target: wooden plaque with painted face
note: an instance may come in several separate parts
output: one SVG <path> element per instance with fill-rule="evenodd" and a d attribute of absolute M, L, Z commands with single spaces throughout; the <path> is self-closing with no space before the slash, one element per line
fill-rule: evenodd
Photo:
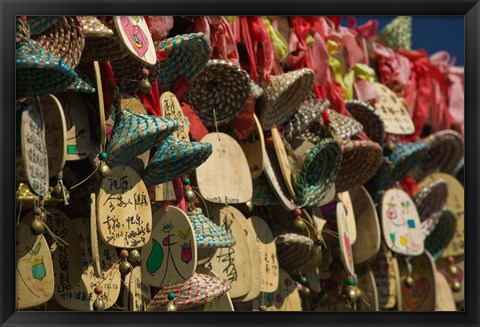
<path fill-rule="evenodd" d="M 197 251 L 195 237 L 192 224 L 187 216 L 183 211 L 176 207 L 170 206 L 153 210 L 153 224 L 152 237 L 142 250 L 142 267 L 145 282 L 150 285 L 156 287 L 164 287 L 170 283 L 173 285 L 189 279 L 194 274 L 197 263 Z"/>
<path fill-rule="evenodd" d="M 347 217 L 345 208 L 342 202 L 337 202 L 336 211 L 338 234 L 340 246 L 341 259 L 345 269 L 349 275 L 354 275 L 355 272 L 352 249 L 349 237 L 349 226 L 347 221 Z"/>
<path fill-rule="evenodd" d="M 79 283 L 73 284 L 66 280 L 56 286 L 55 293 L 55 300 L 63 307 L 71 310 L 84 311 L 92 311 L 94 302 L 97 296 L 94 292 L 95 287 L 99 286 L 103 288 L 103 292 L 99 297 L 104 301 L 106 308 L 111 307 L 117 300 L 120 293 L 121 285 L 121 274 L 119 268 L 120 259 L 117 254 L 115 249 L 99 241 L 99 250 L 101 254 L 101 273 L 98 277 L 94 271 L 90 249 L 91 242 L 90 225 L 90 218 L 77 218 L 72 220 L 78 235 L 78 239 L 80 243 L 81 253 L 80 259 L 82 266 L 82 275 Z"/>
<path fill-rule="evenodd" d="M 214 299 L 213 301 L 205 303 L 203 311 L 210 312 L 231 312 L 235 311 L 232 300 L 230 296 L 230 291 L 221 296 Z M 214 277 L 219 277 L 219 275 L 213 271 L 206 268 L 202 266 L 198 266 L 196 270 L 197 273 L 204 274 Z"/>
<path fill-rule="evenodd" d="M 264 169 L 265 144 L 263 132 L 259 121 L 255 114 L 254 115 L 255 127 L 249 136 L 244 140 L 239 142 L 240 145 L 247 159 L 250 168 L 251 178 L 254 179 L 260 176 Z"/>
<path fill-rule="evenodd" d="M 123 248 L 135 248 L 143 246 L 150 240 L 152 228 L 152 211 L 147 189 L 141 178 L 134 170 L 127 166 L 117 166 L 112 168 L 110 176 L 102 180 L 101 187 L 97 199 L 97 222 L 101 237 L 103 241 L 112 246 Z"/>
<path fill-rule="evenodd" d="M 45 237 L 41 234 L 37 236 L 32 233 L 31 226 L 33 219 L 33 214 L 21 220 L 16 230 L 16 306 L 18 310 L 27 309 L 48 302 L 53 295 L 54 289 L 54 270 L 49 248 Z"/>
<path fill-rule="evenodd" d="M 407 275 L 407 268 L 404 259 L 399 259 L 399 265 L 401 280 L 402 307 L 403 311 L 413 311 L 418 312 L 433 311 L 435 307 L 435 271 L 436 271 L 432 256 L 426 250 L 422 255 L 413 257 L 410 262 L 412 266 L 412 275 L 414 279 L 414 283 L 413 287 L 408 287 L 405 282 L 405 279 Z"/>
<path fill-rule="evenodd" d="M 91 141 L 90 129 L 87 112 L 86 104 L 80 94 L 71 92 L 67 93 L 58 94 L 57 97 L 63 109 L 66 123 L 67 137 L 67 150 L 66 160 L 80 160 L 86 158 L 90 149 Z"/>
<path fill-rule="evenodd" d="M 241 220 L 245 218 L 238 210 L 232 207 L 208 203 L 208 208 L 209 218 L 218 225 L 223 227 L 235 237 L 236 243 L 234 246 L 225 248 L 218 248 L 210 260 L 205 267 L 218 273 L 220 277 L 229 281 L 231 285 L 230 295 L 233 299 L 243 297 L 251 291 L 252 281 L 254 277 L 252 273 L 252 262 L 250 259 L 250 251 L 247 236 Z M 259 276 L 255 276 L 257 279 Z"/>
<path fill-rule="evenodd" d="M 67 136 L 66 131 L 66 123 L 64 113 L 60 103 L 56 97 L 52 95 L 40 97 L 40 106 L 45 125 L 45 139 L 47 148 L 48 160 L 49 177 L 55 177 L 63 168 L 66 161 L 66 140 Z"/>
<path fill-rule="evenodd" d="M 31 191 L 38 196 L 46 196 L 49 188 L 48 182 L 49 174 L 47 150 L 45 135 L 45 125 L 40 110 L 32 106 L 27 106 L 23 108 L 21 123 L 21 134 L 20 138 L 23 166 L 23 171 Z"/>
<path fill-rule="evenodd" d="M 256 234 L 256 241 L 260 254 L 260 259 L 259 263 L 260 271 L 260 278 L 261 282 L 260 286 L 260 290 L 267 293 L 277 291 L 279 280 L 279 267 L 275 242 L 273 235 L 267 223 L 261 218 L 257 216 L 250 217 L 250 219 Z"/>
<path fill-rule="evenodd" d="M 440 257 L 442 258 L 446 258 L 450 256 L 460 256 L 464 254 L 464 219 L 465 215 L 464 204 L 464 188 L 460 182 L 453 176 L 445 173 L 440 173 L 433 173 L 425 178 L 422 182 L 417 185 L 421 188 L 438 179 L 443 179 L 447 182 L 448 188 L 448 197 L 445 206 L 453 212 L 457 218 L 456 226 L 456 230 L 452 239 L 447 247 L 441 252 Z"/>
<path fill-rule="evenodd" d="M 374 83 L 374 87 L 379 95 L 378 101 L 375 105 L 375 112 L 380 116 L 384 123 L 386 133 L 400 135 L 408 135 L 414 133 L 415 127 L 407 109 L 398 96 L 385 85 L 378 83 Z"/>
<path fill-rule="evenodd" d="M 120 40 L 129 52 L 131 56 L 150 66 L 156 65 L 157 60 L 154 43 L 145 20 L 144 16 L 114 16 L 115 26 Z"/>
<path fill-rule="evenodd" d="M 224 133 L 212 133 L 205 135 L 200 142 L 206 142 L 211 144 L 213 148 L 213 152 L 207 160 L 196 169 L 196 174 L 199 190 L 202 196 L 208 201 L 215 203 L 244 203 L 248 201 L 252 198 L 253 187 L 248 162 L 238 142 L 230 136 Z"/>
<path fill-rule="evenodd" d="M 386 191 L 382 199 L 381 210 L 384 239 L 389 249 L 396 253 L 407 256 L 418 256 L 424 252 L 424 236 L 421 230 L 421 226 L 419 216 L 414 202 L 403 190 L 395 189 L 391 189 Z"/>

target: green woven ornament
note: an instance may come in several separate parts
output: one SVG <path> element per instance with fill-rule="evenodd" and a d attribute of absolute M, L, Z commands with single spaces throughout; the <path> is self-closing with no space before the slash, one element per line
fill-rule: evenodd
<path fill-rule="evenodd" d="M 411 50 L 412 28 L 412 16 L 398 16 L 385 26 L 379 34 L 377 40 L 380 43 L 396 51 L 401 50 Z"/>

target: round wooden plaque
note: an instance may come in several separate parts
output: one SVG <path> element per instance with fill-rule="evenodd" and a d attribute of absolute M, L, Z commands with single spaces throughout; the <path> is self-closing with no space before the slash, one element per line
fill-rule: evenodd
<path fill-rule="evenodd" d="M 267 223 L 261 218 L 257 216 L 250 217 L 250 221 L 256 234 L 256 241 L 260 254 L 260 259 L 259 263 L 260 271 L 260 279 L 261 281 L 260 290 L 267 293 L 277 291 L 279 280 L 279 267 L 275 241 L 272 233 Z"/>
<path fill-rule="evenodd" d="M 32 106 L 27 106 L 23 108 L 21 123 L 21 134 L 20 138 L 23 166 L 23 171 L 31 191 L 38 196 L 42 196 L 43 197 L 47 195 L 49 186 L 48 182 L 49 174 L 47 148 L 45 137 L 45 125 L 40 111 Z"/>
<path fill-rule="evenodd" d="M 418 256 L 424 252 L 424 234 L 422 233 L 420 219 L 415 204 L 408 194 L 399 189 L 391 189 L 386 191 L 382 198 L 381 207 L 381 213 L 384 239 L 389 249 L 398 254 L 409 256 Z"/>
<path fill-rule="evenodd" d="M 176 284 L 186 280 L 193 276 L 197 262 L 197 249 L 193 227 L 188 217 L 183 211 L 176 207 L 170 206 L 167 207 L 155 209 L 153 213 L 153 227 L 151 239 L 142 249 L 142 258 L 141 262 L 144 273 L 144 281 L 149 285 L 160 288 L 169 284 Z"/>
<path fill-rule="evenodd" d="M 94 292 L 95 287 L 99 286 L 103 288 L 103 292 L 100 298 L 104 301 L 106 308 L 110 307 L 117 301 L 122 284 L 121 275 L 119 269 L 119 258 L 114 248 L 101 242 L 99 244 L 101 256 L 101 275 L 97 277 L 94 271 L 91 254 L 89 248 L 91 243 L 90 222 L 90 218 L 77 218 L 72 220 L 78 235 L 78 238 L 80 242 L 81 254 L 80 258 L 82 266 L 82 274 L 80 282 L 76 284 L 72 284 L 66 280 L 56 286 L 55 299 L 61 306 L 71 310 L 82 311 L 92 311 L 94 302 L 97 296 Z"/>
<path fill-rule="evenodd" d="M 66 123 L 64 113 L 60 103 L 56 97 L 52 95 L 48 95 L 40 97 L 40 106 L 45 126 L 45 138 L 47 149 L 48 161 L 49 177 L 55 177 L 64 167 L 66 160 L 66 138 L 67 140 Z"/>
<path fill-rule="evenodd" d="M 48 302 L 54 294 L 54 270 L 49 248 L 45 237 L 41 234 L 37 236 L 32 233 L 31 226 L 33 219 L 33 214 L 21 220 L 16 230 L 16 307 L 20 310 L 30 308 Z"/>
<path fill-rule="evenodd" d="M 109 177 L 103 179 L 101 185 L 97 199 L 97 222 L 101 237 L 103 241 L 112 246 L 123 248 L 135 248 L 144 246 L 150 240 L 152 225 L 152 211 L 149 197 L 147 189 L 141 178 L 134 170 L 127 166 L 117 166 L 111 169 L 111 173 Z"/>
<path fill-rule="evenodd" d="M 173 137 L 179 140 L 186 142 L 190 142 L 189 131 L 190 130 L 189 123 L 187 119 L 184 115 L 181 109 L 181 106 L 177 98 L 174 93 L 168 92 L 163 92 L 160 98 L 160 103 L 161 107 L 162 117 L 169 119 L 177 119 L 179 123 L 178 122 L 178 127 L 172 134 Z"/>
<path fill-rule="evenodd" d="M 404 105 L 399 97 L 385 85 L 378 83 L 374 83 L 374 87 L 379 97 L 377 102 L 375 105 L 375 111 L 380 117 L 384 123 L 386 133 L 401 135 L 408 135 L 415 132 L 415 128 L 413 122 L 407 109 Z"/>
<path fill-rule="evenodd" d="M 202 197 L 206 200 L 215 203 L 244 203 L 248 201 L 252 198 L 253 187 L 248 162 L 238 142 L 230 136 L 224 133 L 211 133 L 204 136 L 201 141 L 212 144 L 213 151 L 209 158 L 201 165 L 196 170 L 196 174 L 198 186 Z"/>
<path fill-rule="evenodd" d="M 223 227 L 235 237 L 237 243 L 232 247 L 222 248 L 218 248 L 213 256 L 204 267 L 217 272 L 219 276 L 229 281 L 232 287 L 230 291 L 230 295 L 233 299 L 244 297 L 251 291 L 252 287 L 253 273 L 252 262 L 250 258 L 250 248 L 248 244 L 248 239 L 243 225 L 240 220 L 245 219 L 243 215 L 236 209 L 232 207 L 208 203 L 208 211 L 211 219 L 218 225 Z M 255 278 L 259 278 L 258 274 Z"/>
<path fill-rule="evenodd" d="M 129 52 L 131 56 L 150 66 L 156 65 L 157 60 L 154 43 L 147 24 L 143 16 L 114 16 L 115 27 L 120 40 Z"/>
<path fill-rule="evenodd" d="M 250 168 L 251 178 L 254 179 L 260 176 L 264 169 L 265 146 L 265 142 L 263 132 L 260 124 L 255 114 L 254 115 L 255 127 L 249 136 L 244 140 L 239 142 L 247 159 Z"/>

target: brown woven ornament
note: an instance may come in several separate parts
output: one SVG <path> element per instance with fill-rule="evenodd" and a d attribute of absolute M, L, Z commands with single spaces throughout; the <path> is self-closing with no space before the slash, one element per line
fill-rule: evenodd
<path fill-rule="evenodd" d="M 246 71 L 228 61 L 215 59 L 209 61 L 202 73 L 196 78 L 191 87 L 185 94 L 185 100 L 189 103 L 205 125 L 210 126 L 215 126 L 215 121 L 219 124 L 225 124 L 229 122 L 239 115 L 243 110 L 246 102 L 251 93 L 250 78 Z"/>
<path fill-rule="evenodd" d="M 259 112 L 258 117 L 264 131 L 270 130 L 274 125 L 283 124 L 293 116 L 303 102 L 311 93 L 313 89 L 314 77 L 314 71 L 308 68 L 305 68 L 293 71 L 271 77 L 271 83 L 267 85 L 262 85 L 265 94 L 259 99 Z"/>

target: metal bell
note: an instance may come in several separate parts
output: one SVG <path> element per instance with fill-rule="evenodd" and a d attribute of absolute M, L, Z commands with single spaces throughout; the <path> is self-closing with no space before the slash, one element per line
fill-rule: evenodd
<path fill-rule="evenodd" d="M 456 275 L 458 271 L 458 269 L 455 265 L 451 265 L 450 267 L 449 265 L 449 273 L 452 275 Z"/>
<path fill-rule="evenodd" d="M 194 202 L 196 197 L 195 192 L 193 190 L 189 189 L 185 192 L 185 196 L 188 202 Z"/>
<path fill-rule="evenodd" d="M 252 212 L 254 207 L 253 208 L 253 204 L 252 201 L 247 201 L 245 204 L 245 208 L 248 213 L 251 213 Z"/>
<path fill-rule="evenodd" d="M 110 169 L 107 164 L 106 164 L 102 162 L 99 167 L 99 172 L 104 178 L 109 177 L 111 173 Z"/>
<path fill-rule="evenodd" d="M 124 276 L 130 272 L 132 268 L 132 265 L 126 260 L 122 260 L 122 261 L 119 266 L 120 273 Z"/>
<path fill-rule="evenodd" d="M 296 218 L 298 219 L 295 219 L 294 223 L 295 227 L 299 230 L 303 230 L 307 227 L 306 226 L 304 222 L 301 218 Z"/>
<path fill-rule="evenodd" d="M 260 305 L 259 307 L 259 311 L 267 311 L 267 307 L 264 305 Z"/>
<path fill-rule="evenodd" d="M 152 87 L 152 86 L 148 79 L 145 78 L 145 79 L 140 80 L 138 85 L 139 85 L 140 90 L 145 93 L 149 93 Z"/>
<path fill-rule="evenodd" d="M 302 296 L 307 297 L 310 295 L 310 289 L 308 287 L 304 286 L 303 286 L 301 290 L 301 292 Z"/>
<path fill-rule="evenodd" d="M 461 283 L 458 281 L 456 280 L 455 279 L 451 285 L 452 290 L 455 292 L 459 292 L 461 289 Z"/>
<path fill-rule="evenodd" d="M 350 301 L 350 302 L 355 303 L 358 299 L 358 295 L 356 289 L 354 287 L 350 287 L 347 294 Z"/>
<path fill-rule="evenodd" d="M 44 233 L 45 231 L 45 226 L 43 222 L 38 218 L 35 218 L 32 223 L 31 225 L 32 231 L 35 235 L 39 235 Z"/>
<path fill-rule="evenodd" d="M 173 312 L 177 311 L 177 309 L 173 302 L 171 301 L 167 304 L 166 309 L 166 311 Z"/>
<path fill-rule="evenodd" d="M 94 311 L 105 311 L 106 308 L 105 303 L 102 299 L 98 298 L 94 301 L 93 306 Z"/>
<path fill-rule="evenodd" d="M 62 189 L 62 187 L 60 183 L 57 183 L 53 189 L 53 193 L 55 194 L 55 197 L 59 198 L 63 196 Z"/>
<path fill-rule="evenodd" d="M 136 250 L 138 249 L 132 249 L 128 255 L 128 261 L 132 263 L 133 264 L 137 263 L 140 260 L 141 256 L 140 251 Z"/>
<path fill-rule="evenodd" d="M 411 276 L 407 276 L 407 278 L 405 280 L 405 284 L 408 288 L 412 288 L 414 286 L 415 282 L 414 278 Z"/>

